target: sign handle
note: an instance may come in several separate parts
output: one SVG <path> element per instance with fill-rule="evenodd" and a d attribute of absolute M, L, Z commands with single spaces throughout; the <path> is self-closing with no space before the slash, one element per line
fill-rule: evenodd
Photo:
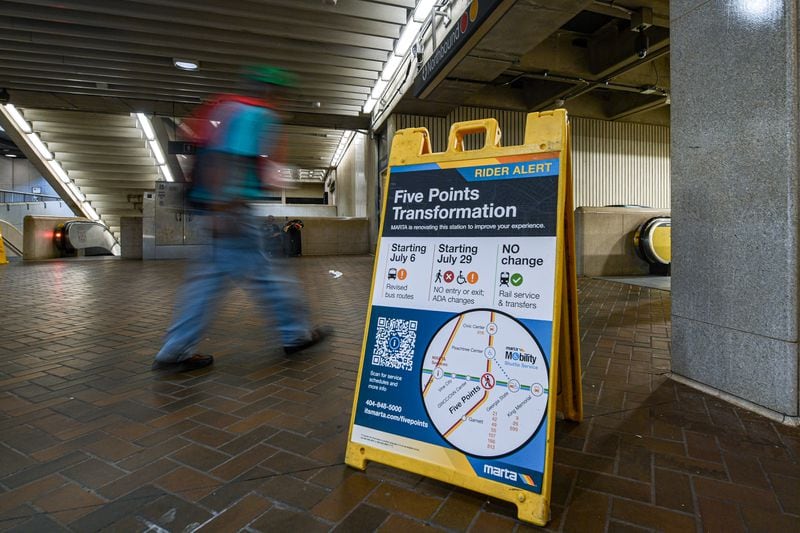
<path fill-rule="evenodd" d="M 500 148 L 501 135 L 501 131 L 497 120 L 493 118 L 483 119 L 456 123 L 451 126 L 448 139 L 448 152 L 454 153 L 464 152 L 464 136 L 472 134 L 485 133 L 485 137 L 483 149 Z"/>
<path fill-rule="evenodd" d="M 420 128 L 412 128 L 401 130 L 395 133 L 392 143 L 392 152 L 396 153 L 400 153 L 414 158 L 432 153 L 431 143 L 428 131 L 425 127 Z M 391 160 L 393 154 L 390 154 L 390 165 L 394 163 Z M 406 158 L 402 158 L 399 163 L 403 163 Z"/>

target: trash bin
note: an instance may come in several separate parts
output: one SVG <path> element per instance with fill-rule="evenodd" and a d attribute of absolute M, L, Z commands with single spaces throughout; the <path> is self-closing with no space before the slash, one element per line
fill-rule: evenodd
<path fill-rule="evenodd" d="M 298 219 L 294 219 L 285 223 L 283 227 L 284 235 L 284 249 L 285 255 L 292 257 L 302 255 L 301 230 L 304 226 L 303 222 Z"/>

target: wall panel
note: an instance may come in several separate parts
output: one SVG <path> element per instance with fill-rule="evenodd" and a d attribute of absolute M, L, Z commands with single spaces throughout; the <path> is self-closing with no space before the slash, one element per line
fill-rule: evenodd
<path fill-rule="evenodd" d="M 354 137 L 336 170 L 336 189 L 334 195 L 338 216 L 357 217 L 366 217 L 366 194 L 365 153 L 367 146 L 367 140 L 364 134 L 358 132 Z"/>
<path fill-rule="evenodd" d="M 573 170 L 575 185 L 575 206 L 599 206 L 619 204 L 635 204 L 664 209 L 670 208 L 670 154 L 669 127 L 623 122 L 612 122 L 592 119 L 572 118 Z"/>

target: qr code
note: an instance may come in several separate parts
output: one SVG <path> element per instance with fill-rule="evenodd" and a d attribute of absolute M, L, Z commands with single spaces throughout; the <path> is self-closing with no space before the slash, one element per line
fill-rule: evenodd
<path fill-rule="evenodd" d="M 391 318 L 379 317 L 375 335 L 375 345 L 372 356 L 372 365 L 411 371 L 413 366 L 413 355 L 415 347 L 417 326 L 417 321 Z"/>

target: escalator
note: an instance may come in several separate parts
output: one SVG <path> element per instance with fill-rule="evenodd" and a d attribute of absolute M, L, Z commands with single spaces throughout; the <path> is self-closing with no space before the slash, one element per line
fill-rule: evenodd
<path fill-rule="evenodd" d="M 639 226 L 634 235 L 634 245 L 637 255 L 648 263 L 651 274 L 660 275 L 671 275 L 671 217 L 660 216 L 649 219 Z"/>
<path fill-rule="evenodd" d="M 87 256 L 120 255 L 120 246 L 116 239 L 106 226 L 98 222 L 83 220 L 74 220 L 59 224 L 55 229 L 53 238 L 56 247 L 64 257 L 82 255 Z"/>

